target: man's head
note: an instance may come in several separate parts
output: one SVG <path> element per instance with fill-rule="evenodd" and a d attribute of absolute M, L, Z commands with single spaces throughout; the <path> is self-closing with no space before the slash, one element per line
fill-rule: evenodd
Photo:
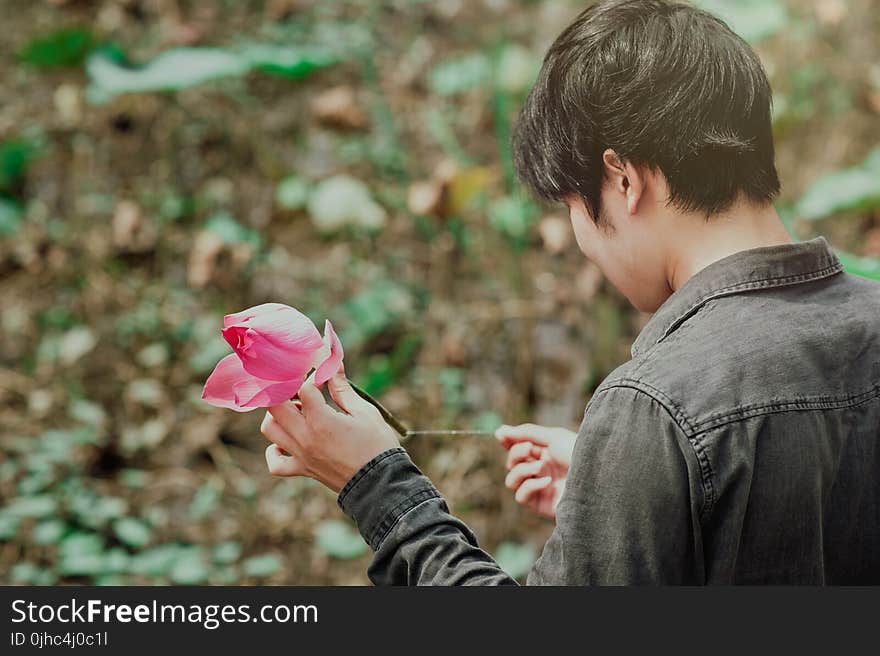
<path fill-rule="evenodd" d="M 584 11 L 554 42 L 547 54 L 537 80 L 524 105 L 514 133 L 515 164 L 519 177 L 543 198 L 568 204 L 579 247 L 638 308 L 653 310 L 667 297 L 663 240 L 695 217 L 708 222 L 741 205 L 767 206 L 779 191 L 771 126 L 771 94 L 767 77 L 755 52 L 720 20 L 689 5 L 665 0 L 603 0 Z"/>

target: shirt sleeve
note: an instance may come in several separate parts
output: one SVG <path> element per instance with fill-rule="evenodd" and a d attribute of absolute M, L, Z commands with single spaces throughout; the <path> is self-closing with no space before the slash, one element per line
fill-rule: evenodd
<path fill-rule="evenodd" d="M 622 585 L 645 584 L 701 584 L 704 578 L 699 516 L 702 501 L 698 463 L 691 445 L 663 405 L 644 392 L 630 387 L 613 387 L 596 393 L 591 401 L 580 428 L 566 486 L 556 512 L 558 524 L 528 578 L 528 585 Z"/>
<path fill-rule="evenodd" d="M 478 544 L 475 535 L 462 521 L 450 514 L 446 503 L 432 483 L 413 463 L 404 449 L 399 447 L 385 451 L 363 466 L 339 493 L 338 502 L 343 511 L 354 520 L 365 540 L 375 552 L 367 574 L 375 585 L 495 585 L 516 584 Z"/>

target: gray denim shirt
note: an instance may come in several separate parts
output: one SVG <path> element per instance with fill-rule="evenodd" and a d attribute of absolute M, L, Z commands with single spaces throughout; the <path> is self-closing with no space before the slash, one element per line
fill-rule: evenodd
<path fill-rule="evenodd" d="M 565 491 L 557 509 L 556 527 L 528 578 L 528 584 L 879 584 L 880 576 L 880 284 L 843 273 L 841 264 L 822 237 L 808 242 L 747 250 L 724 258 L 696 274 L 663 304 L 633 343 L 632 359 L 615 370 L 594 392 L 581 423 Z M 368 574 L 375 584 L 492 585 L 514 583 L 479 545 L 472 531 L 452 514 L 434 485 L 419 471 L 402 448 L 385 451 L 363 467 L 341 490 L 338 501 L 376 553 Z"/>

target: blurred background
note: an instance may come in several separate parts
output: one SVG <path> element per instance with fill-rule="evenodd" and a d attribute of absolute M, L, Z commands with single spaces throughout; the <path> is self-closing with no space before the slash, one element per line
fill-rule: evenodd
<path fill-rule="evenodd" d="M 335 495 L 309 480 L 277 480 L 266 473 L 260 411 L 241 415 L 200 402 L 203 380 L 229 348 L 219 335 L 223 314 L 268 301 L 288 303 L 342 331 L 348 374 L 414 428 L 480 428 L 525 421 L 577 428 L 590 394 L 606 374 L 629 357 L 630 343 L 648 318 L 633 311 L 578 252 L 562 208 L 538 206 L 514 184 L 508 141 L 511 124 L 551 41 L 588 3 L 565 0 L 0 0 L 3 22 L 0 97 L 0 583 L 363 584 L 369 550 L 335 505 Z M 876 0 L 703 0 L 757 47 L 775 87 L 775 126 L 783 194 L 777 207 L 798 239 L 825 234 L 855 273 L 880 278 L 880 3 Z M 406 445 L 415 459 L 511 575 L 524 575 L 553 526 L 517 507 L 503 484 L 503 452 L 490 438 L 418 438 Z"/>

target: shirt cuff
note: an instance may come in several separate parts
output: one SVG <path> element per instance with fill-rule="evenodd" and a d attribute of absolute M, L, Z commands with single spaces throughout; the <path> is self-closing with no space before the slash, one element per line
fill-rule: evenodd
<path fill-rule="evenodd" d="M 375 552 L 401 517 L 418 505 L 431 498 L 442 498 L 431 482 L 416 466 L 402 447 L 396 447 L 382 452 L 367 463 L 350 479 L 340 491 L 337 501 L 343 512 L 354 520 L 362 536 Z"/>

